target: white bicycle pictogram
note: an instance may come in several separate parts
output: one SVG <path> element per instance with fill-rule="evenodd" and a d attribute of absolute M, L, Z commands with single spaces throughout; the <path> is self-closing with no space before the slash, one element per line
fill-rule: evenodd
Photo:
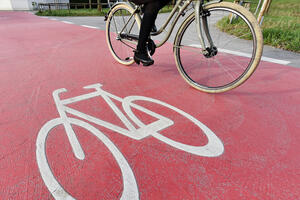
<path fill-rule="evenodd" d="M 67 114 L 68 113 L 111 130 L 115 132 L 131 138 L 135 140 L 141 140 L 146 137 L 151 136 L 173 147 L 198 156 L 215 157 L 219 156 L 224 152 L 224 147 L 221 141 L 209 128 L 192 116 L 185 112 L 173 106 L 159 100 L 142 96 L 129 96 L 121 98 L 103 90 L 101 84 L 94 84 L 83 88 L 88 89 L 95 89 L 95 91 L 90 93 L 71 98 L 61 100 L 59 94 L 68 91 L 65 89 L 58 89 L 53 92 L 53 97 L 60 117 L 49 121 L 42 127 L 38 134 L 36 144 L 36 153 L 37 163 L 43 180 L 49 191 L 55 199 L 75 199 L 62 187 L 53 174 L 47 160 L 46 151 L 46 145 L 47 137 L 52 129 L 59 125 L 63 125 L 74 154 L 77 159 L 84 160 L 85 155 L 83 150 L 72 127 L 74 125 L 81 127 L 89 131 L 95 136 L 106 146 L 113 156 L 121 170 L 123 183 L 123 191 L 120 200 L 139 200 L 139 194 L 138 188 L 133 171 L 125 158 L 113 142 L 104 134 L 99 130 L 90 124 L 80 119 L 68 117 Z M 181 143 L 166 137 L 158 132 L 171 126 L 175 123 L 170 119 L 137 104 L 133 101 L 146 101 L 163 106 L 174 111 L 188 119 L 200 128 L 206 136 L 208 141 L 206 145 L 202 146 L 194 146 Z M 92 98 L 101 96 L 126 127 L 124 128 L 81 112 L 66 105 Z M 153 117 L 157 120 L 149 124 L 145 124 L 133 113 L 132 108 L 136 109 Z M 124 114 L 115 104 L 112 100 L 116 100 L 122 103 L 122 107 L 125 112 L 138 128 L 136 128 Z"/>

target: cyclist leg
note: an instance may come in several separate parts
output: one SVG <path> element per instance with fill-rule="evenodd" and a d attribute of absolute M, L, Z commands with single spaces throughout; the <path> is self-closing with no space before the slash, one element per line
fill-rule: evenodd
<path fill-rule="evenodd" d="M 152 65 L 155 62 L 149 56 L 147 52 L 146 45 L 149 38 L 152 27 L 154 26 L 157 15 L 160 9 L 166 5 L 169 1 L 170 0 L 156 0 L 152 1 L 147 1 L 144 5 L 144 15 L 142 20 L 141 27 L 139 35 L 139 39 L 136 52 L 135 51 L 135 56 L 134 56 L 137 63 L 141 62 L 146 66 Z"/>

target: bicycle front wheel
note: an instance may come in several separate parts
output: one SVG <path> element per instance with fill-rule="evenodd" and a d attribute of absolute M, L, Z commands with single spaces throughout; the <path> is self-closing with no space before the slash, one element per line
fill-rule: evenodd
<path fill-rule="evenodd" d="M 136 47 L 136 41 L 132 40 L 127 37 L 129 35 L 134 36 L 138 36 L 141 22 L 140 16 L 136 12 L 134 15 L 134 9 L 130 6 L 124 3 L 122 3 L 112 8 L 108 17 L 106 24 L 106 38 L 109 49 L 115 59 L 120 63 L 125 65 L 129 65 L 134 63 L 133 56 L 133 51 Z"/>
<path fill-rule="evenodd" d="M 200 44 L 196 26 L 195 13 L 191 14 L 184 22 L 180 28 L 175 39 L 174 46 L 174 52 L 177 68 L 184 79 L 192 86 L 197 89 L 205 92 L 214 93 L 224 92 L 235 88 L 243 83 L 252 75 L 259 63 L 262 54 L 263 44 L 262 34 L 259 25 L 251 12 L 239 5 L 225 2 L 208 5 L 204 9 L 208 15 L 200 19 L 202 30 L 205 30 L 204 24 L 207 22 L 207 29 L 209 30 L 212 41 L 217 50 L 217 54 L 213 56 L 204 56 L 202 52 L 203 48 Z M 205 38 L 205 43 L 209 44 L 208 39 Z M 205 31 L 202 32 L 205 37 Z"/>

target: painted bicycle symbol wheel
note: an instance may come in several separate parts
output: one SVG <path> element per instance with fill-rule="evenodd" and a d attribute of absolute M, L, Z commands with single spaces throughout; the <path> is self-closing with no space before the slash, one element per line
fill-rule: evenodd
<path fill-rule="evenodd" d="M 36 153 L 37 161 L 40 171 L 43 180 L 49 191 L 55 199 L 60 200 L 71 200 L 75 199 L 66 191 L 64 189 L 56 179 L 52 172 L 47 160 L 46 151 L 46 144 L 47 138 L 52 129 L 59 125 L 63 125 L 63 122 L 59 117 L 48 122 L 43 126 L 38 135 L 37 140 L 37 146 Z M 133 173 L 128 163 L 125 158 L 111 140 L 107 137 L 100 131 L 88 123 L 74 118 L 69 118 L 71 124 L 82 127 L 82 128 L 86 129 L 100 140 L 110 151 L 117 162 L 120 168 L 122 173 L 123 183 L 123 192 L 120 200 L 134 200 L 139 199 L 137 184 Z"/>

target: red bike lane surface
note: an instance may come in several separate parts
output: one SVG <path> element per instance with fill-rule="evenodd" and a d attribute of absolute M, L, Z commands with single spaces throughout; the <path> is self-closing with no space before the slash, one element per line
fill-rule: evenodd
<path fill-rule="evenodd" d="M 41 175 L 46 167 L 37 163 L 40 152 L 36 150 L 37 137 L 45 123 L 60 116 L 51 93 L 58 89 L 65 87 L 68 91 L 60 95 L 61 99 L 75 97 L 95 91 L 94 89 L 83 89 L 84 86 L 100 83 L 102 89 L 121 98 L 112 100 L 114 106 L 123 111 L 120 100 L 128 96 L 143 96 L 162 101 L 187 113 L 207 126 L 222 143 L 224 150 L 223 154 L 212 157 L 193 154 L 173 147 L 150 135 L 139 140 L 131 138 L 83 119 L 104 134 L 115 146 L 125 159 L 135 180 L 124 186 L 126 179 L 110 149 L 87 129 L 76 124 L 73 128 L 85 153 L 85 160 L 80 160 L 75 157 L 63 125 L 59 125 L 50 130 L 46 142 L 45 152 L 51 172 L 59 184 L 69 196 L 78 199 L 133 199 L 130 195 L 137 192 L 136 199 L 154 200 L 165 199 L 300 199 L 300 193 L 299 119 L 300 111 L 300 69 L 293 68 L 266 62 L 262 62 L 252 77 L 241 87 L 222 94 L 207 94 L 191 88 L 180 76 L 176 68 L 171 47 L 163 47 L 153 56 L 156 62 L 154 66 L 146 68 L 135 65 L 128 67 L 118 64 L 110 54 L 105 39 L 105 32 L 42 18 L 23 12 L 0 12 L 0 132 L 0 199 L 54 199 L 55 192 L 61 192 L 57 185 L 47 186 Z M 193 123 L 170 107 L 147 101 L 137 101 L 137 104 L 172 120 L 174 124 L 159 133 L 164 136 L 184 144 L 195 146 L 205 146 L 208 142 L 206 135 Z M 100 97 L 95 97 L 69 105 L 81 112 L 126 129 L 111 107 Z M 156 121 L 155 117 L 133 108 L 134 113 L 145 125 Z M 124 195 L 125 188 L 129 191 L 127 196 Z M 79 118 L 71 114 L 67 115 L 73 118 Z M 61 199 L 67 199 L 63 194 Z"/>

